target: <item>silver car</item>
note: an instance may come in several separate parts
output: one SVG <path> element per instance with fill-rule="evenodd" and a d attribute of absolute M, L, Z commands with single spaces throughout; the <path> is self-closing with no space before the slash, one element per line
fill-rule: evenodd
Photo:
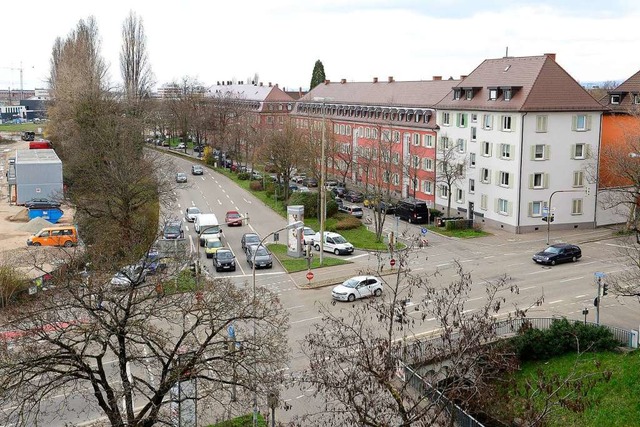
<path fill-rule="evenodd" d="M 197 216 L 201 213 L 200 209 L 194 206 L 190 207 L 188 207 L 185 211 L 185 220 L 189 222 L 194 222 Z"/>

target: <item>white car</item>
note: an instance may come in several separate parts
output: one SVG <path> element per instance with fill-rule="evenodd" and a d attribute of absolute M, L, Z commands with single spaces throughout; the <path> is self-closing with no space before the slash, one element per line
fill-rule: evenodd
<path fill-rule="evenodd" d="M 309 227 L 304 227 L 303 230 L 303 244 L 306 245 L 313 245 L 314 237 L 316 233 L 314 230 Z"/>
<path fill-rule="evenodd" d="M 190 222 L 194 222 L 197 216 L 201 213 L 200 209 L 194 206 L 190 206 L 192 207 L 188 207 L 185 211 L 185 217 L 186 221 Z"/>
<path fill-rule="evenodd" d="M 331 252 L 336 255 L 345 254 L 349 254 L 353 253 L 354 249 L 353 245 L 347 241 L 344 237 L 337 233 L 333 232 L 325 232 L 324 235 L 323 250 L 326 252 Z M 319 232 L 315 234 L 313 240 L 314 244 L 314 248 L 318 251 L 320 251 L 320 234 Z"/>
<path fill-rule="evenodd" d="M 383 288 L 382 280 L 374 276 L 357 276 L 349 279 L 332 289 L 332 297 L 337 300 L 353 302 L 356 299 L 374 296 L 379 296 L 382 294 Z"/>

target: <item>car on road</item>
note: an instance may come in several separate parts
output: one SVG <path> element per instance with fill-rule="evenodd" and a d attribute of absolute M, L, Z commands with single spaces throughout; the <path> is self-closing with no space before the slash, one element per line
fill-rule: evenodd
<path fill-rule="evenodd" d="M 376 205 L 378 206 L 372 206 L 373 209 L 377 212 L 381 212 L 387 214 L 391 214 L 395 213 L 395 205 L 389 202 L 381 201 Z"/>
<path fill-rule="evenodd" d="M 265 245 L 252 245 L 248 247 L 246 254 L 247 254 L 247 262 L 252 269 L 255 261 L 255 268 L 272 268 L 273 262 L 272 255 Z"/>
<path fill-rule="evenodd" d="M 331 191 L 334 196 L 340 198 L 344 198 L 347 192 L 346 188 L 338 186 L 339 187 L 334 187 Z"/>
<path fill-rule="evenodd" d="M 31 209 L 52 209 L 59 208 L 61 204 L 59 202 L 46 198 L 35 198 L 27 201 L 24 204 L 25 207 Z"/>
<path fill-rule="evenodd" d="M 361 207 L 354 205 L 350 205 L 343 204 L 339 205 L 338 210 L 344 213 L 346 213 L 353 216 L 357 218 L 362 218 L 363 216 L 363 210 Z"/>
<path fill-rule="evenodd" d="M 130 287 L 140 285 L 146 281 L 147 269 L 145 269 L 143 265 L 136 264 L 134 265 L 130 265 L 123 268 L 112 277 L 110 284 L 117 289 L 126 289 Z"/>
<path fill-rule="evenodd" d="M 241 246 L 244 252 L 246 252 L 248 247 L 252 245 L 256 245 L 260 244 L 261 239 L 259 235 L 255 233 L 244 233 L 241 239 Z"/>
<path fill-rule="evenodd" d="M 227 248 L 220 248 L 213 256 L 213 266 L 216 272 L 225 271 L 236 271 L 236 263 L 235 256 L 231 250 Z"/>
<path fill-rule="evenodd" d="M 345 281 L 332 289 L 332 295 L 333 299 L 352 302 L 358 299 L 373 296 L 379 297 L 383 291 L 382 279 L 374 276 L 355 276 Z"/>
<path fill-rule="evenodd" d="M 179 183 L 186 183 L 187 181 L 187 176 L 185 173 L 179 172 L 180 173 L 176 173 L 176 182 Z"/>
<path fill-rule="evenodd" d="M 197 216 L 201 213 L 202 213 L 198 207 L 192 206 L 188 207 L 185 211 L 185 220 L 189 222 L 194 222 Z"/>
<path fill-rule="evenodd" d="M 325 182 L 325 189 L 329 191 L 338 186 L 338 182 L 335 180 L 328 180 L 326 181 Z"/>
<path fill-rule="evenodd" d="M 184 237 L 184 232 L 182 229 L 182 225 L 180 221 L 174 220 L 176 221 L 170 221 L 166 222 L 163 231 L 163 239 L 178 239 Z"/>
<path fill-rule="evenodd" d="M 243 219 L 239 212 L 235 211 L 231 210 L 233 211 L 227 211 L 225 217 L 225 223 L 229 226 L 242 226 Z"/>
<path fill-rule="evenodd" d="M 350 190 L 348 191 L 347 191 L 343 198 L 353 203 L 359 203 L 364 201 L 364 194 L 360 192 L 354 190 Z"/>
<path fill-rule="evenodd" d="M 564 243 L 560 244 L 555 244 L 548 247 L 543 251 L 537 253 L 532 257 L 533 261 L 540 264 L 553 265 L 564 262 L 576 262 L 582 255 L 580 247 L 571 244 Z"/>
<path fill-rule="evenodd" d="M 318 180 L 312 177 L 309 177 L 302 180 L 302 185 L 308 187 L 312 188 L 313 187 L 318 187 Z"/>
<path fill-rule="evenodd" d="M 212 258 L 215 253 L 220 249 L 224 247 L 224 246 L 220 239 L 216 237 L 214 237 L 206 239 L 205 244 L 205 253 L 207 258 Z"/>
<path fill-rule="evenodd" d="M 191 171 L 192 175 L 202 175 L 204 174 L 204 170 L 202 166 L 200 165 L 192 165 L 191 167 Z"/>
<path fill-rule="evenodd" d="M 312 228 L 308 227 L 303 227 L 303 244 L 306 245 L 311 245 L 313 244 L 313 240 L 316 233 Z"/>
<path fill-rule="evenodd" d="M 323 250 L 326 252 L 331 252 L 337 255 L 345 254 L 349 254 L 353 253 L 354 249 L 353 245 L 346 240 L 343 236 L 337 233 L 333 232 L 325 232 L 324 235 Z M 313 239 L 314 243 L 314 248 L 318 251 L 320 251 L 320 232 L 315 234 Z"/>

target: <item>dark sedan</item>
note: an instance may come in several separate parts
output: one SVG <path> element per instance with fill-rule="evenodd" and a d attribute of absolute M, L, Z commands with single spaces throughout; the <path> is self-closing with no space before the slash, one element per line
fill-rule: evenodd
<path fill-rule="evenodd" d="M 537 263 L 542 264 L 555 265 L 562 262 L 576 262 L 582 255 L 581 250 L 578 246 L 569 244 L 555 244 L 548 247 L 544 250 L 535 254 L 532 259 Z"/>
<path fill-rule="evenodd" d="M 347 192 L 344 196 L 345 199 L 353 203 L 359 203 L 364 201 L 364 194 L 361 193 L 356 191 L 351 190 Z"/>
<path fill-rule="evenodd" d="M 31 209 L 47 209 L 58 208 L 60 207 L 60 203 L 56 201 L 44 198 L 34 198 L 24 203 L 24 207 Z"/>
<path fill-rule="evenodd" d="M 318 183 L 317 179 L 313 178 L 306 178 L 302 180 L 302 184 L 303 186 L 312 187 L 318 187 Z"/>

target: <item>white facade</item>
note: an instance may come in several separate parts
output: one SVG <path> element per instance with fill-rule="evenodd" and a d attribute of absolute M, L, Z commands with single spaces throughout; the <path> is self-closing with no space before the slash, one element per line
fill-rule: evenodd
<path fill-rule="evenodd" d="M 547 223 L 541 219 L 547 214 L 546 208 L 552 195 L 551 211 L 554 216 L 553 228 L 593 228 L 595 221 L 595 183 L 589 180 L 599 145 L 601 112 L 563 112 L 473 111 L 440 110 L 437 115 L 439 130 L 438 143 L 445 137 L 452 143 L 465 148 L 459 152 L 467 158 L 466 177 L 452 191 L 452 214 L 473 218 L 477 222 L 519 233 L 544 228 Z M 436 203 L 446 209 L 446 195 L 439 191 Z"/>

